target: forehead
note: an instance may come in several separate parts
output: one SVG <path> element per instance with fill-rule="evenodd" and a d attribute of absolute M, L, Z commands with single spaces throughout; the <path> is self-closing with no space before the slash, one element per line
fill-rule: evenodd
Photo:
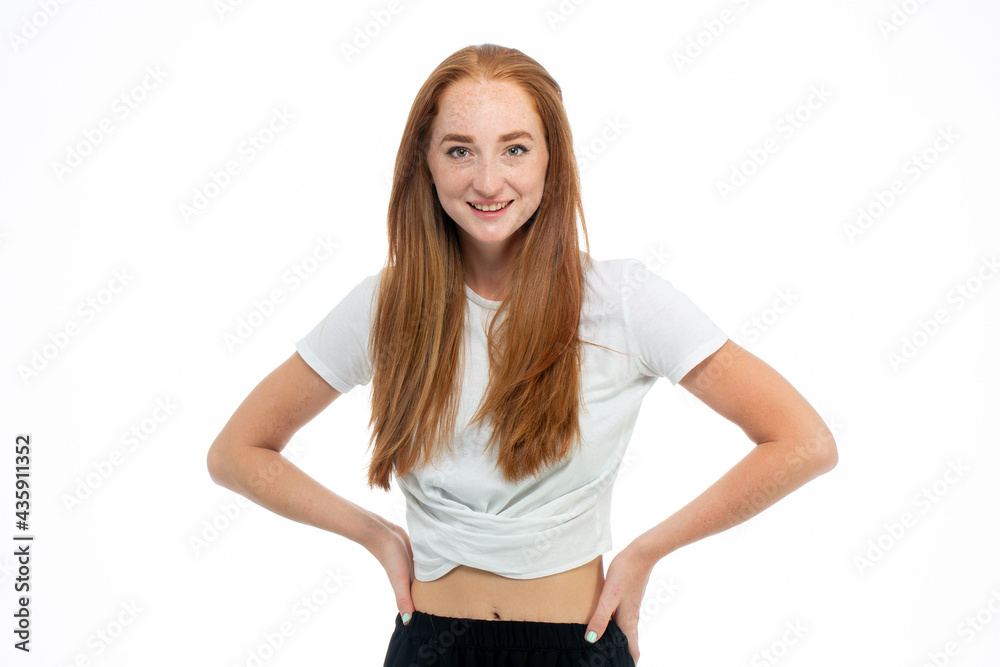
<path fill-rule="evenodd" d="M 487 81 L 460 81 L 449 86 L 441 95 L 438 112 L 432 124 L 432 134 L 437 135 L 446 132 L 458 132 L 475 135 L 477 140 L 495 140 L 495 136 L 477 136 L 477 130 L 497 135 L 511 129 L 522 129 L 538 132 L 542 129 L 541 120 L 535 110 L 532 99 L 518 85 L 509 82 Z"/>

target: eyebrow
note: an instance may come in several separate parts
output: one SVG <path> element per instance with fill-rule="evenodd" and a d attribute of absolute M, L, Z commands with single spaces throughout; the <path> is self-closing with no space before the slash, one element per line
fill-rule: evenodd
<path fill-rule="evenodd" d="M 512 141 L 521 138 L 525 138 L 534 141 L 532 136 L 528 131 L 518 130 L 500 136 L 498 141 L 503 142 Z M 465 143 L 473 143 L 474 139 L 468 135 L 464 135 L 451 133 L 445 135 L 442 139 L 440 143 L 444 143 L 447 141 L 453 141 Z"/>

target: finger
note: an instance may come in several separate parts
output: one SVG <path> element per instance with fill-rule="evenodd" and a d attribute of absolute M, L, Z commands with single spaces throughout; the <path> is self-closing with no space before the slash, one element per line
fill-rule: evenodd
<path fill-rule="evenodd" d="M 405 604 L 398 604 L 397 607 L 402 619 L 403 625 L 408 625 L 412 617 L 412 613 L 414 612 L 414 605 L 409 601 Z"/>
<path fill-rule="evenodd" d="M 638 642 L 637 623 L 635 621 L 619 625 L 626 637 L 628 644 L 629 652 L 634 662 L 638 662 L 640 652 L 639 651 Z"/>
<path fill-rule="evenodd" d="M 400 581 L 395 590 L 395 594 L 397 607 L 401 612 L 412 612 L 414 606 L 411 597 L 409 582 L 404 583 Z"/>
<path fill-rule="evenodd" d="M 392 587 L 396 602 L 397 609 L 402 617 L 405 626 L 409 621 L 415 608 L 411 596 L 411 589 L 409 577 L 397 577 L 392 580 Z"/>
<path fill-rule="evenodd" d="M 407 586 L 405 591 L 397 591 L 396 598 L 397 609 L 402 619 L 403 624 L 407 626 L 410 621 L 415 608 L 409 593 L 409 587 Z"/>
<path fill-rule="evenodd" d="M 607 627 L 609 621 L 618 605 L 618 601 L 613 596 L 607 595 L 602 595 L 591 619 L 587 626 L 585 633 L 585 640 L 593 644 L 602 637 Z"/>

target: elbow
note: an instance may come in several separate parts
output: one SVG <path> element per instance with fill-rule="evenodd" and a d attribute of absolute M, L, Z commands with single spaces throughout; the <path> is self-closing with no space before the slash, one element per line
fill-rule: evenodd
<path fill-rule="evenodd" d="M 838 462 L 839 457 L 835 441 L 831 432 L 823 422 L 819 422 L 815 427 L 798 430 L 796 435 L 790 435 L 781 440 L 786 446 L 784 457 L 785 469 L 789 472 L 797 473 L 804 482 L 813 479 L 832 470 Z"/>
<path fill-rule="evenodd" d="M 830 443 L 830 450 L 828 454 L 828 467 L 827 471 L 832 470 L 837 464 L 839 460 L 839 454 L 835 443 L 831 434 Z"/>
<path fill-rule="evenodd" d="M 839 460 L 839 455 L 835 443 L 832 442 L 821 457 L 817 467 L 818 474 L 824 474 L 833 470 L 836 466 Z"/>
<path fill-rule="evenodd" d="M 810 449 L 815 450 L 814 458 L 817 475 L 825 474 L 833 469 L 837 464 L 839 460 L 839 456 L 835 440 L 829 429 L 825 424 L 821 423 L 817 430 L 815 431 L 816 435 L 810 443 Z"/>
<path fill-rule="evenodd" d="M 226 482 L 227 459 L 222 448 L 217 443 L 213 443 L 213 445 L 209 448 L 206 459 L 206 464 L 211 480 L 221 486 L 227 486 Z"/>

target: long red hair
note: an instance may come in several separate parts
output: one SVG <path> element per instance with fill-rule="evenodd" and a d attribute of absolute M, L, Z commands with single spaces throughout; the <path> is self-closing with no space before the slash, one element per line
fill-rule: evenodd
<path fill-rule="evenodd" d="M 430 129 L 444 91 L 455 82 L 484 80 L 516 83 L 530 97 L 544 129 L 549 157 L 543 197 L 535 214 L 523 226 L 525 237 L 509 271 L 508 292 L 488 326 L 490 382 L 471 424 L 490 419 L 488 450 L 497 450 L 497 465 L 510 482 L 525 478 L 564 458 L 580 439 L 582 343 L 577 331 L 584 294 L 584 266 L 578 244 L 577 215 L 587 249 L 584 260 L 589 263 L 589 248 L 571 132 L 558 84 L 540 64 L 516 49 L 487 44 L 463 48 L 445 59 L 429 76 L 412 104 L 397 154 L 388 213 L 388 254 L 379 285 L 369 344 L 372 367 L 371 457 L 368 485 L 390 490 L 390 478 L 432 461 L 442 445 L 453 439 L 462 378 L 463 334 L 466 305 L 463 263 L 454 222 L 446 215 L 433 188 L 427 158 Z"/>

